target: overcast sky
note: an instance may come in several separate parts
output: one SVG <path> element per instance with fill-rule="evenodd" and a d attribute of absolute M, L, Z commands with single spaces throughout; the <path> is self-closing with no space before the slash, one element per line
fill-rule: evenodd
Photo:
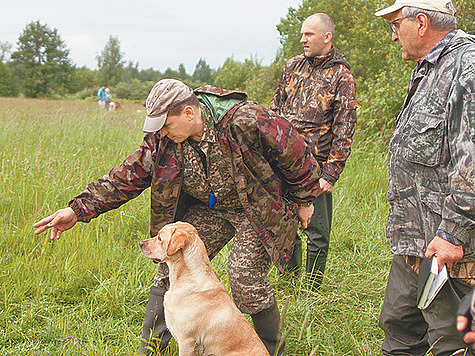
<path fill-rule="evenodd" d="M 68 0 L 0 0 L 0 42 L 10 42 L 15 48 L 20 34 L 28 23 L 38 20 L 52 29 L 56 28 L 70 52 L 70 57 L 75 64 L 93 69 L 97 68 L 96 57 L 104 47 L 111 35 L 118 37 L 125 60 L 139 63 L 140 69 L 153 68 L 162 72 L 167 68 L 177 69 L 179 64 L 183 63 L 188 74 L 192 74 L 198 60 L 204 57 L 209 66 L 216 69 L 224 63 L 225 59 L 233 55 L 235 60 L 242 61 L 253 56 L 261 60 L 266 65 L 271 63 L 280 45 L 280 37 L 276 27 L 281 18 L 287 17 L 289 7 L 298 8 L 302 0 L 142 0 L 93 1 L 89 0 L 72 1 Z"/>

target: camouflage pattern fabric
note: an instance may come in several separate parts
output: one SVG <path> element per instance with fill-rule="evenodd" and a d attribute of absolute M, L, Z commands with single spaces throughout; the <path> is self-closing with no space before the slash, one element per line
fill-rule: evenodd
<path fill-rule="evenodd" d="M 471 287 L 475 287 L 475 262 L 457 262 L 453 267 L 449 269 L 449 274 L 451 278 L 456 278 L 460 280 Z M 419 257 L 403 255 L 403 258 L 405 262 L 415 273 L 419 274 L 419 272 L 423 259 Z"/>
<path fill-rule="evenodd" d="M 406 103 L 397 120 L 397 126 L 389 145 L 389 176 L 388 189 L 389 211 L 387 226 L 387 235 L 391 240 L 391 252 L 396 254 L 421 257 L 439 229 L 456 238 L 464 244 L 464 255 L 462 262 L 475 261 L 474 249 L 475 217 L 474 167 L 475 144 L 474 106 L 475 90 L 475 42 L 460 30 L 444 49 L 435 65 L 424 62 L 415 68 L 412 75 L 412 82 L 420 81 L 414 94 Z M 473 264 L 451 271 L 451 276 L 469 274 L 473 277 Z"/>
<path fill-rule="evenodd" d="M 292 58 L 286 63 L 277 86 L 270 108 L 284 117 L 292 123 L 305 140 L 319 163 L 323 168 L 323 178 L 332 183 L 336 182 L 344 168 L 347 159 L 349 155 L 356 123 L 356 84 L 345 58 L 334 46 L 327 55 L 321 57 L 307 58 L 303 54 Z"/>
<path fill-rule="evenodd" d="M 289 260 L 298 223 L 295 204 L 312 202 L 318 194 L 318 180 L 320 176 L 320 170 L 315 160 L 306 147 L 305 143 L 289 122 L 273 112 L 246 100 L 245 94 L 207 86 L 194 90 L 197 95 L 214 95 L 221 97 L 241 98 L 242 102 L 235 105 L 215 124 L 216 140 L 224 156 L 228 171 L 234 182 L 240 202 L 248 219 L 275 265 L 282 271 Z M 85 191 L 69 201 L 69 205 L 76 213 L 80 221 L 86 222 L 109 210 L 116 208 L 139 195 L 146 188 L 151 187 L 151 204 L 150 235 L 155 236 L 161 228 L 168 223 L 181 219 L 189 208 L 194 204 L 192 197 L 182 191 L 185 168 L 183 146 L 157 134 L 146 134 L 139 149 L 128 156 L 120 166 L 112 169 L 98 181 L 88 184 Z"/>
<path fill-rule="evenodd" d="M 216 197 L 216 209 L 230 209 L 235 210 L 239 208 L 242 210 L 242 206 L 239 200 L 234 182 L 228 170 L 226 161 L 229 164 L 230 157 L 224 155 L 216 141 L 214 126 L 209 112 L 205 106 L 202 106 L 203 119 L 204 123 L 204 133 L 201 141 L 194 143 L 196 147 L 201 150 L 206 157 L 207 165 L 207 171 L 205 174 L 205 169 L 199 155 L 187 140 L 183 143 L 184 161 L 184 172 L 183 191 L 187 194 L 199 200 L 207 206 L 210 193 L 213 192 Z"/>
<path fill-rule="evenodd" d="M 234 236 L 228 261 L 228 274 L 231 291 L 234 302 L 243 313 L 255 314 L 272 306 L 275 302 L 274 291 L 267 276 L 272 261 L 262 243 L 243 212 L 221 209 L 209 209 L 205 204 L 198 204 L 189 209 L 182 220 L 191 223 L 197 230 L 206 247 L 208 254 L 211 260 Z M 168 269 L 166 264 L 160 264 L 154 280 L 154 285 L 159 286 L 168 275 Z"/>

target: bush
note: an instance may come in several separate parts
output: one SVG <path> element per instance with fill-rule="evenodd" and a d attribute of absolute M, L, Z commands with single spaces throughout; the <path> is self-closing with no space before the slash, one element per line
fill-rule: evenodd
<path fill-rule="evenodd" d="M 362 133 L 365 138 L 376 135 L 386 139 L 391 135 L 394 129 L 397 117 L 403 104 L 410 78 L 411 67 L 413 63 L 404 62 L 394 54 L 393 58 L 389 58 L 387 70 L 383 70 L 370 80 L 366 80 L 363 78 L 357 78 L 357 98 L 359 106 L 358 113 L 358 130 Z"/>
<path fill-rule="evenodd" d="M 143 82 L 137 79 L 133 79 L 130 81 L 117 83 L 119 84 L 110 90 L 113 96 L 113 100 L 116 98 L 121 99 L 136 100 L 140 100 L 142 101 L 146 99 L 155 82 L 151 81 L 147 81 Z"/>
<path fill-rule="evenodd" d="M 2 63 L 0 61 L 0 96 L 18 96 L 19 93 L 18 82 L 15 75 L 14 69 L 8 64 Z"/>

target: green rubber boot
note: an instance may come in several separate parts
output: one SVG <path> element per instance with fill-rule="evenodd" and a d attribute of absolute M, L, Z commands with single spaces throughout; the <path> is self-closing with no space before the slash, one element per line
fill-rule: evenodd
<path fill-rule="evenodd" d="M 167 289 L 154 286 L 152 286 L 150 292 L 143 324 L 141 340 L 141 344 L 137 354 L 142 355 L 154 354 L 158 349 L 160 355 L 166 351 L 171 338 L 171 334 L 168 329 L 165 322 L 164 309 L 163 303 L 164 299 L 164 295 Z"/>

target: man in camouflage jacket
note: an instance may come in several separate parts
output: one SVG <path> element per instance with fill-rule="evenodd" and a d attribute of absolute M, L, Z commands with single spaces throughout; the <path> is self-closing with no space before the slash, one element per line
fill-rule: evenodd
<path fill-rule="evenodd" d="M 196 89 L 194 93 L 184 84 L 175 80 L 162 80 L 155 85 L 146 101 L 147 117 L 144 127 L 146 134 L 140 148 L 126 158 L 120 166 L 111 170 L 97 182 L 88 184 L 85 191 L 71 200 L 67 209 L 63 209 L 36 224 L 37 234 L 52 226 L 52 239 L 79 220 L 85 222 L 134 198 L 147 188 L 151 187 L 151 209 L 150 232 L 154 237 L 165 224 L 179 220 L 190 222 L 197 228 L 211 258 L 235 235 L 228 263 L 228 273 L 234 301 L 243 312 L 251 314 L 256 331 L 272 355 L 276 348 L 278 340 L 279 313 L 273 291 L 267 276 L 271 261 L 282 271 L 289 259 L 299 221 L 306 227 L 314 208 L 306 206 L 315 199 L 320 173 L 317 163 L 298 134 L 289 122 L 270 111 L 247 100 L 245 94 L 207 86 Z M 167 347 L 170 336 L 166 329 L 163 314 L 163 296 L 166 290 L 167 270 L 162 263 L 152 286 L 143 327 L 141 352 L 146 353 L 146 347 L 157 347 L 162 351 Z M 153 333 L 161 337 L 160 343 L 149 342 Z"/>
<path fill-rule="evenodd" d="M 392 39 L 400 44 L 403 60 L 411 60 L 418 63 L 412 73 L 410 87 L 401 111 L 397 119 L 397 125 L 389 146 L 389 175 L 388 190 L 389 212 L 386 232 L 391 242 L 391 251 L 394 255 L 379 324 L 385 332 L 383 347 L 383 355 L 401 354 L 424 355 L 430 347 L 435 355 L 447 355 L 464 348 L 461 335 L 456 332 L 455 317 L 460 299 L 470 291 L 475 281 L 474 255 L 475 209 L 474 177 L 475 133 L 474 121 L 475 39 L 460 30 L 456 30 L 455 10 L 450 0 L 434 0 L 430 2 L 412 0 L 405 1 L 404 5 L 398 3 L 375 14 L 389 19 L 393 32 Z M 440 271 L 445 264 L 449 271 L 450 278 L 427 309 L 418 309 L 417 293 L 419 268 L 424 257 L 430 258 L 436 256 Z"/>
<path fill-rule="evenodd" d="M 309 226 L 305 231 L 307 238 L 307 256 L 306 269 L 310 282 L 309 286 L 315 290 L 319 287 L 324 270 L 328 253 L 332 216 L 332 189 L 343 170 L 349 155 L 356 122 L 356 85 L 345 57 L 331 44 L 335 30 L 333 20 L 327 14 L 317 13 L 307 18 L 302 25 L 302 35 L 301 42 L 304 48 L 304 53 L 290 59 L 286 64 L 281 76 L 270 108 L 283 116 L 293 124 L 304 139 L 322 168 L 322 177 L 320 181 L 320 196 L 314 201 L 315 211 Z M 301 240 L 297 234 L 294 254 L 288 266 L 288 270 L 297 269 L 301 266 Z"/>

